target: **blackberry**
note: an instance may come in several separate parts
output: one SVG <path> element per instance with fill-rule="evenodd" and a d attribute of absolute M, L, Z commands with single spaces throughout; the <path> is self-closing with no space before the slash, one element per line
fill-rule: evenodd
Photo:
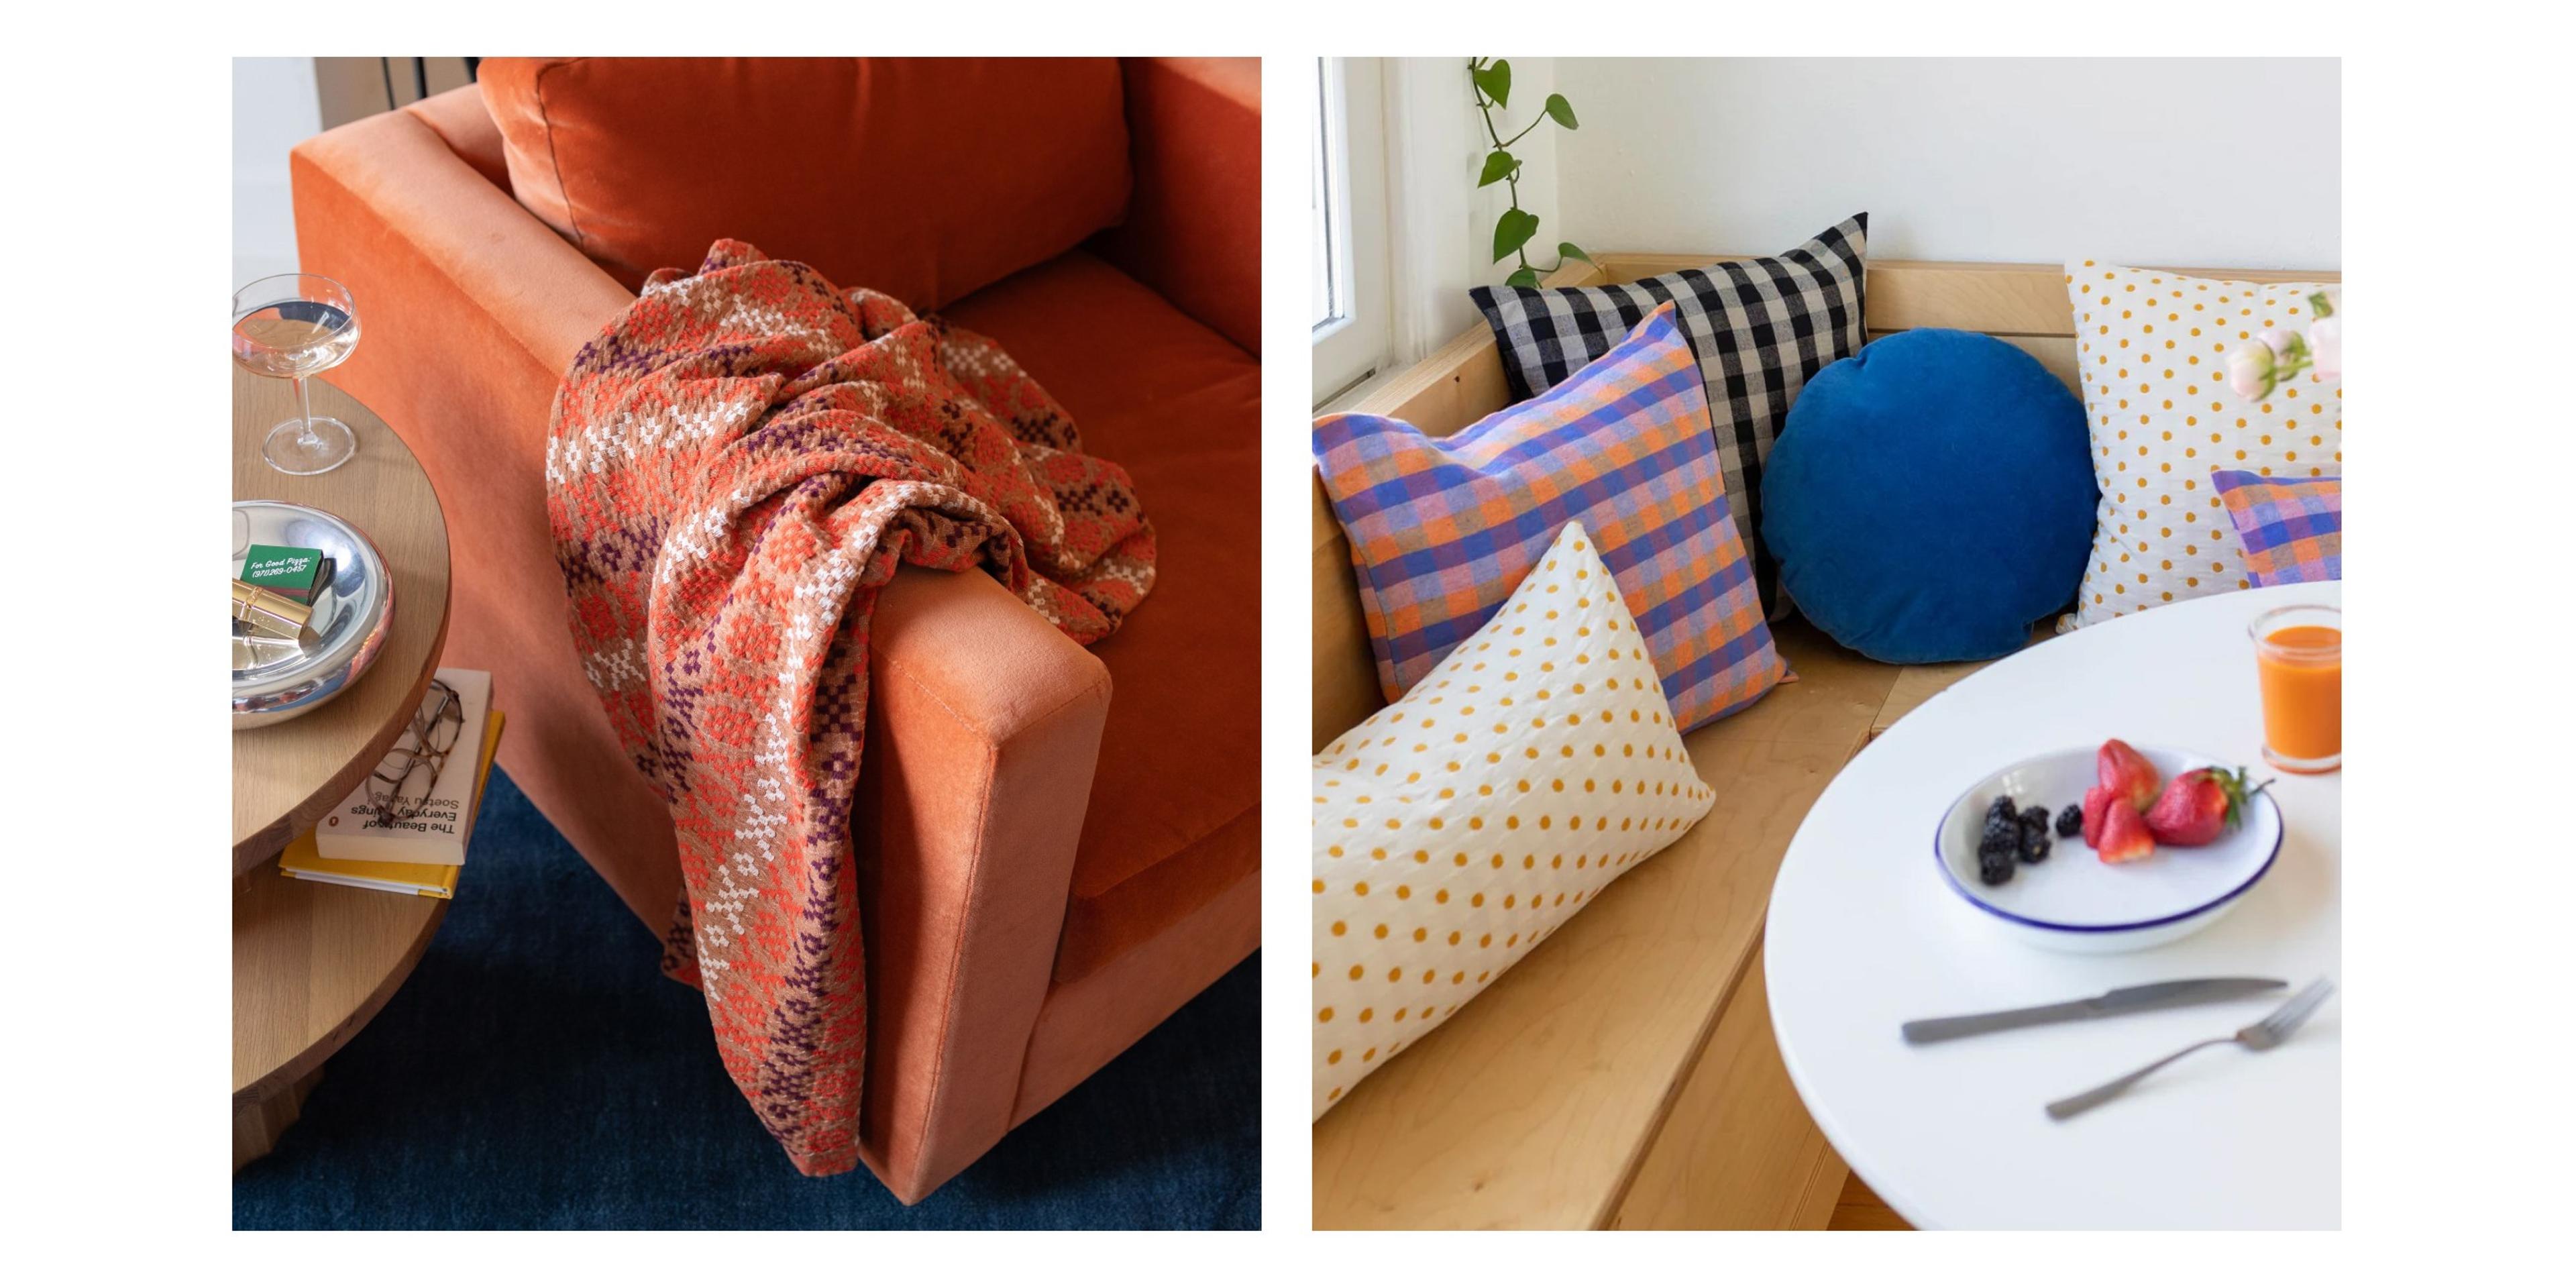
<path fill-rule="evenodd" d="M 1978 852 L 1981 856 L 1998 853 L 2008 857 L 2017 855 L 2022 846 L 2022 833 L 2017 824 L 1991 822 L 1978 843 Z"/>
<path fill-rule="evenodd" d="M 2033 805 L 2019 813 L 2018 817 L 2025 830 L 2045 831 L 2049 821 L 2049 813 L 2044 805 Z"/>
<path fill-rule="evenodd" d="M 2077 804 L 2070 804 L 2056 817 L 2056 832 L 2059 838 L 2071 838 L 2080 834 L 2083 826 L 2083 818 L 2082 807 Z"/>
<path fill-rule="evenodd" d="M 2050 854 L 2052 843 L 2044 831 L 2035 831 L 2027 834 L 2020 856 L 2021 862 L 2034 864 L 2044 861 Z"/>
<path fill-rule="evenodd" d="M 2018 816 L 2014 799 L 2008 795 L 1999 795 L 1990 805 L 1986 814 L 1989 819 L 2000 817 L 2012 818 Z"/>
<path fill-rule="evenodd" d="M 2021 843 L 2017 837 L 1990 836 L 1980 844 L 1977 854 L 1981 879 L 1988 885 L 2000 884 L 2009 878 L 2021 853 Z"/>

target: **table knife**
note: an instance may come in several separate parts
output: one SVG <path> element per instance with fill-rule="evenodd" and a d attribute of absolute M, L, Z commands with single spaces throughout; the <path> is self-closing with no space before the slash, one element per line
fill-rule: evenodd
<path fill-rule="evenodd" d="M 1910 1021 L 1902 1024 L 1901 1034 L 1909 1044 L 1924 1044 L 2027 1026 L 2108 1016 L 2233 999 L 2286 987 L 2284 979 L 2224 977 L 2173 981 L 2116 989 L 2091 998 L 2010 1010 Z"/>

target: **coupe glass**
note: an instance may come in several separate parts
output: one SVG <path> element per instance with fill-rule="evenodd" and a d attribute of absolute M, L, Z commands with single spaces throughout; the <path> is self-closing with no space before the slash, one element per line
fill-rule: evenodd
<path fill-rule="evenodd" d="M 361 333 L 354 303 L 347 289 L 332 279 L 308 274 L 286 274 L 261 278 L 233 293 L 232 353 L 235 363 L 258 375 L 290 378 L 296 390 L 298 416 L 275 426 L 263 440 L 263 457 L 275 470 L 292 475 L 317 475 L 340 466 L 355 453 L 353 430 L 338 419 L 311 414 L 306 378 L 337 365 L 350 354 Z"/>

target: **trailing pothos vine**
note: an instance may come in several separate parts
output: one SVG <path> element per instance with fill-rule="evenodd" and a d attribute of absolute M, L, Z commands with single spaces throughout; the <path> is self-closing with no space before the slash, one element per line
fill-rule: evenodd
<path fill-rule="evenodd" d="M 1507 109 L 1511 86 L 1511 69 L 1508 60 L 1471 58 L 1468 66 L 1477 104 L 1491 144 L 1477 184 L 1480 189 L 1501 181 L 1509 188 L 1510 206 L 1498 219 L 1493 238 L 1493 263 L 1517 256 L 1520 266 L 1506 278 L 1506 286 L 1537 287 L 1542 272 L 1531 264 L 1525 250 L 1540 226 L 1541 219 L 1520 207 L 1517 186 L 1524 161 L 1509 150 L 1532 132 L 1551 121 L 1569 131 L 1579 128 L 1574 110 L 1561 94 L 1549 94 L 1538 117 L 1507 140 L 1500 133 L 1495 120 L 1496 110 Z M 1589 256 L 1573 242 L 1559 242 L 1559 268 L 1567 258 L 1592 262 Z"/>

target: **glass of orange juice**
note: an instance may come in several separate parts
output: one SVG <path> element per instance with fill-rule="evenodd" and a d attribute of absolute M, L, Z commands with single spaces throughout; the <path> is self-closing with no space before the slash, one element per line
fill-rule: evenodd
<path fill-rule="evenodd" d="M 2293 773 L 2326 773 L 2340 768 L 2341 698 L 2341 628 L 2338 608 L 2299 604 L 2272 610 L 2255 619 L 2249 628 L 2256 653 L 2265 727 L 2264 756 L 2271 765 Z"/>

